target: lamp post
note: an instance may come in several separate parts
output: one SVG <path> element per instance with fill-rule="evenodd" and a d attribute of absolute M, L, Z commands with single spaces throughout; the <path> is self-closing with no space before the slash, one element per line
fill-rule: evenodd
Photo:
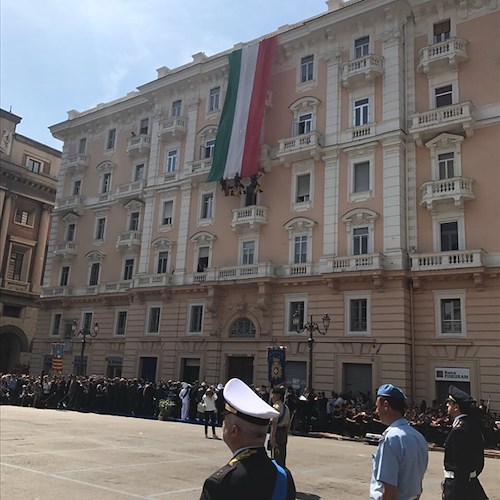
<path fill-rule="evenodd" d="M 298 334 L 306 331 L 309 333 L 309 337 L 307 341 L 309 357 L 308 378 L 308 385 L 309 393 L 312 394 L 313 384 L 313 350 L 314 342 L 313 333 L 317 332 L 322 335 L 326 335 L 330 324 L 331 319 L 327 313 L 323 314 L 322 320 L 324 331 L 322 331 L 317 323 L 313 321 L 313 316 L 310 314 L 310 321 L 304 324 L 304 326 L 300 329 L 300 322 L 301 318 L 299 313 L 297 310 L 292 317 L 292 323 Z"/>
<path fill-rule="evenodd" d="M 78 330 L 78 326 L 75 318 L 72 325 L 72 330 L 73 336 L 82 336 L 81 345 L 81 353 L 79 361 L 77 375 L 82 377 L 83 373 L 83 362 L 86 343 L 86 337 L 89 336 L 94 339 L 98 335 L 99 329 L 99 325 L 96 321 L 92 329 L 85 327 L 85 325 L 83 329 Z"/>

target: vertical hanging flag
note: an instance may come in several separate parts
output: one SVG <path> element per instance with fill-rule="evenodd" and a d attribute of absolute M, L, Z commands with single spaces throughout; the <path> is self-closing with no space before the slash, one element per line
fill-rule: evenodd
<path fill-rule="evenodd" d="M 250 45 L 232 52 L 229 56 L 229 77 L 228 86 L 216 139 L 214 156 L 211 170 L 208 177 L 208 181 L 217 181 L 221 179 L 232 179 L 237 172 L 241 177 L 250 177 L 258 172 L 258 159 L 260 134 L 264 111 L 266 94 L 269 84 L 271 70 L 276 42 L 276 36 L 262 40 L 260 43 Z"/>
<path fill-rule="evenodd" d="M 273 346 L 268 349 L 268 379 L 272 387 L 285 382 L 286 381 L 285 364 L 285 348 L 283 347 L 274 348 Z"/>
<path fill-rule="evenodd" d="M 55 371 L 62 371 L 63 369 L 63 360 L 64 348 L 64 344 L 53 344 L 52 353 L 52 370 Z"/>

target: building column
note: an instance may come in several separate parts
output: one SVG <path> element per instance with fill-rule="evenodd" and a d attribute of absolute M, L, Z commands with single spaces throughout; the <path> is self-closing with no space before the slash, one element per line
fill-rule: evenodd
<path fill-rule="evenodd" d="M 148 274 L 150 256 L 151 252 L 151 238 L 152 236 L 155 200 L 154 192 L 151 191 L 145 194 L 144 198 L 145 200 L 145 205 L 142 230 L 141 244 L 138 273 L 141 274 Z"/>
<path fill-rule="evenodd" d="M 50 218 L 50 209 L 49 205 L 43 205 L 42 215 L 38 231 L 38 239 L 36 247 L 35 256 L 31 281 L 31 291 L 40 293 L 41 289 L 41 280 L 44 266 L 46 246 L 48 237 Z"/>
<path fill-rule="evenodd" d="M 3 207 L 7 195 L 7 191 L 3 189 L 0 189 L 0 220 L 2 219 Z"/>
<path fill-rule="evenodd" d="M 12 215 L 12 200 L 15 195 L 7 195 L 5 200 L 5 204 L 3 209 L 2 214 L 0 225 L 0 273 L 3 268 L 3 261 L 5 253 L 7 242 L 7 238 L 8 230 L 10 222 Z"/>

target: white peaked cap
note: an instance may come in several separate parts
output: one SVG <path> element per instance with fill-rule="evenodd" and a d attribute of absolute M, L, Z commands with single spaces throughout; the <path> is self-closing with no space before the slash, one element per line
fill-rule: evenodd
<path fill-rule="evenodd" d="M 225 411 L 231 413 L 245 420 L 258 425 L 268 425 L 270 419 L 275 418 L 279 416 L 279 412 L 273 408 L 262 399 L 247 385 L 239 379 L 233 378 L 226 383 L 223 393 L 226 402 Z"/>

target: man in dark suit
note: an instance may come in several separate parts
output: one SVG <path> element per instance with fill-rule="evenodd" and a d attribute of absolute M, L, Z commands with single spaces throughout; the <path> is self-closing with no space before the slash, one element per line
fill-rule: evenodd
<path fill-rule="evenodd" d="M 267 428 L 271 419 L 279 416 L 278 412 L 265 402 L 251 389 L 239 379 L 232 379 L 225 385 L 223 394 L 226 401 L 223 428 L 223 439 L 234 455 L 229 463 L 217 471 L 205 481 L 200 500 L 269 500 L 273 499 L 288 500 L 295 499 L 296 490 L 293 479 L 289 471 L 270 459 L 264 447 Z"/>
<path fill-rule="evenodd" d="M 484 466 L 484 445 L 479 418 L 475 416 L 476 408 L 472 405 L 476 402 L 470 395 L 450 384 L 449 391 L 449 396 L 446 402 L 448 414 L 454 419 L 452 428 L 445 442 L 444 471 L 445 478 L 442 484 L 443 492 L 442 500 L 482 500 L 488 498 L 479 481 L 478 477 Z"/>

